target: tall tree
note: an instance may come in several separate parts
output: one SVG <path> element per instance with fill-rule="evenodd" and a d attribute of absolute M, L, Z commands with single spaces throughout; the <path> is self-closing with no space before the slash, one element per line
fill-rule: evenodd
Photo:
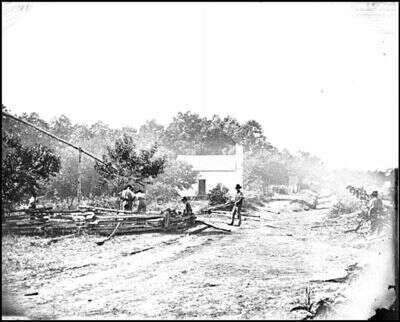
<path fill-rule="evenodd" d="M 252 189 L 260 190 L 264 195 L 268 190 L 268 185 L 288 185 L 289 173 L 287 168 L 280 158 L 279 154 L 268 152 L 247 156 L 245 164 L 244 179 L 245 186 L 249 187 Z"/>
<path fill-rule="evenodd" d="M 61 116 L 55 119 L 51 122 L 51 125 L 52 133 L 57 136 L 65 140 L 70 140 L 73 129 L 73 126 L 71 120 L 65 115 L 61 115 Z"/>
<path fill-rule="evenodd" d="M 164 134 L 164 126 L 163 126 L 159 124 L 153 119 L 153 120 L 148 121 L 139 128 L 137 141 L 140 146 L 140 148 L 149 148 L 155 144 L 161 144 Z"/>
<path fill-rule="evenodd" d="M 205 118 L 202 118 L 197 114 L 189 112 L 183 113 L 179 112 L 177 116 L 174 117 L 172 122 L 168 126 L 165 131 L 164 139 L 163 141 L 165 146 L 179 154 L 190 154 L 203 153 L 204 149 L 204 140 L 207 123 Z"/>
<path fill-rule="evenodd" d="M 265 138 L 261 125 L 257 122 L 253 120 L 249 121 L 242 125 L 235 119 L 229 116 L 222 119 L 215 114 L 211 119 L 202 118 L 197 114 L 189 112 L 184 113 L 180 113 L 176 116 L 166 129 L 164 136 L 164 144 L 172 150 L 179 154 L 210 154 L 233 153 L 233 146 L 237 143 L 243 144 L 246 152 L 253 152 L 262 149 L 269 150 L 273 148 L 271 144 Z"/>
<path fill-rule="evenodd" d="M 114 192 L 120 191 L 126 183 L 142 183 L 148 178 L 154 178 L 163 171 L 165 162 L 165 157 L 154 157 L 158 146 L 154 146 L 148 150 L 137 150 L 134 140 L 131 136 L 124 135 L 116 140 L 113 147 L 107 147 L 107 154 L 103 156 L 103 160 L 107 165 L 96 163 L 95 168 L 105 181 L 114 186 L 113 191 Z"/>
<path fill-rule="evenodd" d="M 182 190 L 190 188 L 196 181 L 197 175 L 198 177 L 198 172 L 193 170 L 193 167 L 185 162 L 171 158 L 166 162 L 164 172 L 157 176 L 149 187 L 147 192 L 149 197 L 153 200 L 167 202 L 177 198 L 180 194 Z"/>
<path fill-rule="evenodd" d="M 37 144 L 35 145 L 23 146 L 20 139 L 16 136 L 7 133 L 3 133 L 2 144 L 2 199 L 6 207 L 10 207 L 13 203 L 17 203 L 25 199 L 27 196 L 35 194 L 41 189 L 46 182 L 60 170 L 60 158 L 56 156 L 51 148 Z"/>

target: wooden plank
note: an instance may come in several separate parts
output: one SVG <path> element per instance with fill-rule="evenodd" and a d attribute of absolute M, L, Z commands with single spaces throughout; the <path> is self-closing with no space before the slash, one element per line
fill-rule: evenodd
<path fill-rule="evenodd" d="M 80 206 L 77 208 L 84 209 L 94 210 L 108 212 L 113 212 L 125 214 L 130 214 L 134 215 L 138 217 L 142 217 L 144 218 L 149 215 L 137 215 L 139 214 L 135 211 L 129 211 L 116 209 L 108 208 L 97 207 L 87 206 Z M 150 216 L 152 215 L 156 215 L 156 214 L 160 215 L 160 213 L 158 212 L 149 212 Z"/>
<path fill-rule="evenodd" d="M 188 231 L 185 232 L 189 235 L 190 235 L 198 233 L 207 229 L 210 228 L 208 225 L 200 225 L 202 226 L 198 227 L 195 229 Z"/>
<path fill-rule="evenodd" d="M 208 223 L 198 220 L 195 221 L 198 223 L 200 223 L 206 225 L 215 229 L 227 232 L 231 232 L 231 230 L 218 227 L 212 225 Z"/>

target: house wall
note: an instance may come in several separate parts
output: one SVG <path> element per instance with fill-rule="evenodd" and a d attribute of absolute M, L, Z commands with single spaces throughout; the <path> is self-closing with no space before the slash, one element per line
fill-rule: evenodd
<path fill-rule="evenodd" d="M 230 194 L 234 195 L 235 188 L 236 184 L 243 185 L 243 178 L 240 173 L 241 172 L 235 171 L 204 171 L 199 173 L 198 180 L 205 179 L 206 181 L 206 194 L 212 189 L 219 183 L 221 183 L 229 189 Z M 199 185 L 197 180 L 197 183 L 193 185 L 190 189 L 184 190 L 181 193 L 182 196 L 188 196 L 192 197 L 198 195 L 198 187 Z"/>
<path fill-rule="evenodd" d="M 199 171 L 199 175 L 198 180 L 206 180 L 206 194 L 219 183 L 220 183 L 227 187 L 232 195 L 234 195 L 236 183 L 243 186 L 244 160 L 244 156 L 243 147 L 237 143 L 235 146 L 235 155 L 202 156 L 191 156 L 179 155 L 178 159 L 183 160 L 193 165 L 194 165 L 195 170 Z M 193 197 L 198 195 L 199 182 L 197 181 L 191 188 L 181 191 L 181 195 Z"/>

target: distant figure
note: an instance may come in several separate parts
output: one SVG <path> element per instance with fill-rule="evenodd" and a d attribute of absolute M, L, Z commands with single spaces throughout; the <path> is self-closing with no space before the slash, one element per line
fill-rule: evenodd
<path fill-rule="evenodd" d="M 121 193 L 121 199 L 123 200 L 122 204 L 123 210 L 132 211 L 133 204 L 135 197 L 135 195 L 133 191 L 133 187 L 131 185 L 127 185 L 123 191 Z"/>
<path fill-rule="evenodd" d="M 239 221 L 238 225 L 236 226 L 240 226 L 241 224 L 241 209 L 244 197 L 243 193 L 239 190 L 242 188 L 238 183 L 235 188 L 237 191 L 234 204 L 232 211 L 232 222 L 228 225 L 232 225 L 234 224 L 235 214 L 237 213 Z"/>
<path fill-rule="evenodd" d="M 183 211 L 183 216 L 193 215 L 191 214 L 193 214 L 191 206 L 187 198 L 185 197 L 184 196 L 181 200 L 185 205 L 185 209 Z"/>
<path fill-rule="evenodd" d="M 370 218 L 371 222 L 371 227 L 372 231 L 374 231 L 378 229 L 378 227 L 380 232 L 383 212 L 383 204 L 382 200 L 378 197 L 378 191 L 373 191 L 371 194 L 371 198 L 369 202 L 368 203 L 368 217 Z"/>
<path fill-rule="evenodd" d="M 138 206 L 137 211 L 138 213 L 145 212 L 146 212 L 145 194 L 144 194 L 142 190 L 138 190 L 136 194 L 136 197 L 138 201 Z"/>
<path fill-rule="evenodd" d="M 36 195 L 34 193 L 29 200 L 28 203 L 28 209 L 36 209 L 37 201 Z"/>

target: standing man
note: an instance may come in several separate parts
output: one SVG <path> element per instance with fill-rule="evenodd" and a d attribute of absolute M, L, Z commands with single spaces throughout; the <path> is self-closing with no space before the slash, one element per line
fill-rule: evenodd
<path fill-rule="evenodd" d="M 240 226 L 241 224 L 241 209 L 244 197 L 243 193 L 239 190 L 242 188 L 238 183 L 235 188 L 237 192 L 235 198 L 234 207 L 233 205 L 232 214 L 232 220 L 230 224 L 228 225 L 232 225 L 234 224 L 235 214 L 237 213 L 239 221 L 238 225 L 236 226 Z"/>
<path fill-rule="evenodd" d="M 371 228 L 373 232 L 377 230 L 378 228 L 378 233 L 379 233 L 382 227 L 383 206 L 383 202 L 382 201 L 378 196 L 378 191 L 373 191 L 371 195 L 371 198 L 368 204 L 368 217 L 370 218 L 371 224 Z"/>
<path fill-rule="evenodd" d="M 125 188 L 121 193 L 121 199 L 123 200 L 122 204 L 123 210 L 132 211 L 133 204 L 135 197 L 135 195 L 133 191 L 133 187 L 132 186 L 128 184 Z"/>
<path fill-rule="evenodd" d="M 138 206 L 137 211 L 138 213 L 145 212 L 146 212 L 145 194 L 144 194 L 142 190 L 138 190 L 136 194 L 136 197 L 138 201 Z"/>

